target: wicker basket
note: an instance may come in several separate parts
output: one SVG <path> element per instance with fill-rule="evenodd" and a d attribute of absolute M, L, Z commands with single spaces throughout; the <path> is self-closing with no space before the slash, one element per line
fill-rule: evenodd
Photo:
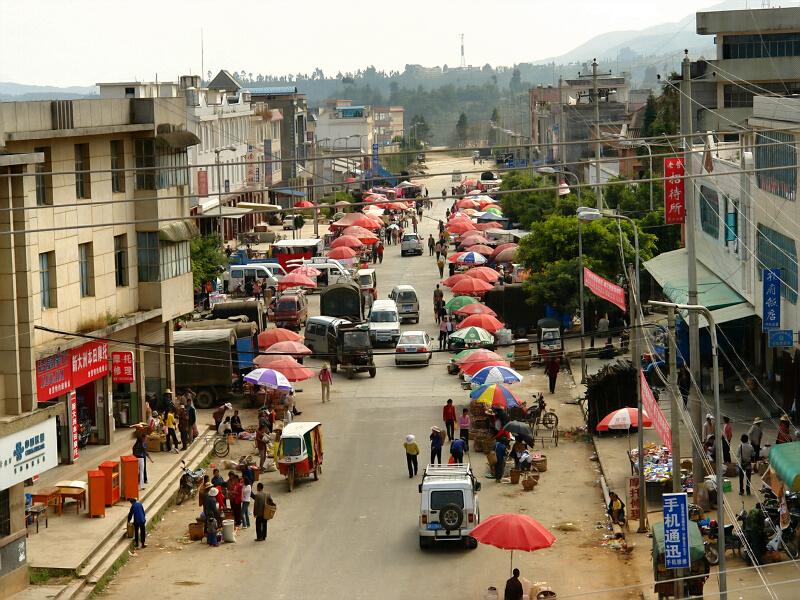
<path fill-rule="evenodd" d="M 190 540 L 199 540 L 203 538 L 204 534 L 204 524 L 199 522 L 188 523 L 188 534 Z"/>
<path fill-rule="evenodd" d="M 547 457 L 542 454 L 540 458 L 532 458 L 532 466 L 539 472 L 545 472 L 547 469 Z"/>
<path fill-rule="evenodd" d="M 522 486 L 525 491 L 532 491 L 538 483 L 538 477 L 526 476 L 521 482 Z"/>
<path fill-rule="evenodd" d="M 510 482 L 515 485 L 519 483 L 520 482 L 520 478 L 521 472 L 519 469 L 513 468 L 510 471 Z"/>
<path fill-rule="evenodd" d="M 277 506 L 275 504 L 267 503 L 265 507 L 264 513 L 264 517 L 266 520 L 270 520 L 274 518 L 277 510 Z"/>

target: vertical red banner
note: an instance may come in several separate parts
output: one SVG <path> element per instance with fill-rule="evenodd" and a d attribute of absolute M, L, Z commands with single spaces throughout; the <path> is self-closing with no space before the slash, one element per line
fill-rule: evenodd
<path fill-rule="evenodd" d="M 199 197 L 208 197 L 208 172 L 204 170 L 197 170 L 198 194 Z"/>
<path fill-rule="evenodd" d="M 672 450 L 671 441 L 671 428 L 662 410 L 658 404 L 648 383 L 642 370 L 639 373 L 641 384 L 642 405 L 644 410 L 651 421 L 664 446 Z"/>
<path fill-rule="evenodd" d="M 664 159 L 664 197 L 665 224 L 682 224 L 685 220 L 685 181 L 683 178 L 685 174 L 685 165 L 682 157 L 668 157 Z"/>
<path fill-rule="evenodd" d="M 79 459 L 79 426 L 77 400 L 77 395 L 74 390 L 70 392 L 68 397 L 71 422 L 71 437 L 73 461 Z"/>

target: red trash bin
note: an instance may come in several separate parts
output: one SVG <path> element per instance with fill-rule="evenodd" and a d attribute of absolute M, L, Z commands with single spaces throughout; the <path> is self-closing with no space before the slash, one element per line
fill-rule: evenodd
<path fill-rule="evenodd" d="M 105 517 L 105 506 L 106 502 L 105 495 L 105 475 L 103 471 L 97 470 L 93 470 L 87 472 L 88 480 L 88 512 L 90 517 Z"/>
<path fill-rule="evenodd" d="M 120 501 L 120 493 L 121 489 L 120 484 L 120 462 L 108 460 L 103 462 L 99 465 L 99 469 L 105 474 L 105 496 L 106 506 L 111 506 Z"/>
<path fill-rule="evenodd" d="M 120 456 L 122 483 L 121 495 L 126 499 L 134 498 L 138 500 L 139 496 L 138 482 L 139 480 L 138 473 L 138 458 L 132 455 Z"/>

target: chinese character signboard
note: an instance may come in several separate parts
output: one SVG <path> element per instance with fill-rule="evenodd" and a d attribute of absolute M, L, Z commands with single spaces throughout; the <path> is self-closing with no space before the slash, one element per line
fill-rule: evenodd
<path fill-rule="evenodd" d="M 71 427 L 71 437 L 73 461 L 79 459 L 79 426 L 77 402 L 77 395 L 75 391 L 69 393 L 69 405 L 68 407 L 70 415 Z"/>
<path fill-rule="evenodd" d="M 664 551 L 666 568 L 680 569 L 685 568 L 690 568 L 688 503 L 686 493 L 668 493 L 662 495 L 663 503 Z"/>
<path fill-rule="evenodd" d="M 197 170 L 197 192 L 199 197 L 208 197 L 208 172 L 205 170 Z"/>
<path fill-rule="evenodd" d="M 109 365 L 108 346 L 106 341 L 92 341 L 69 351 L 73 387 L 79 387 L 109 374 Z"/>
<path fill-rule="evenodd" d="M 246 180 L 249 185 L 253 185 L 256 181 L 255 176 L 255 153 L 251 151 L 247 153 L 246 158 L 247 163 L 246 166 Z"/>
<path fill-rule="evenodd" d="M 767 331 L 781 328 L 781 269 L 763 269 L 762 277 L 763 291 L 763 305 L 762 330 Z"/>
<path fill-rule="evenodd" d="M 639 370 L 639 374 L 641 382 L 641 389 L 643 409 L 646 414 L 650 419 L 663 444 L 671 450 L 671 428 L 662 410 L 658 404 L 647 381 L 643 370 Z"/>
<path fill-rule="evenodd" d="M 69 391 L 72 387 L 72 375 L 68 353 L 63 352 L 36 361 L 36 370 L 37 398 L 39 402 L 44 402 L 52 399 Z"/>
<path fill-rule="evenodd" d="M 51 417 L 44 421 L 0 438 L 0 489 L 7 489 L 30 478 L 34 478 L 38 475 L 58 465 L 56 418 Z"/>
<path fill-rule="evenodd" d="M 118 351 L 112 353 L 112 381 L 115 383 L 131 383 L 135 382 L 134 353 L 131 351 Z"/>
<path fill-rule="evenodd" d="M 629 477 L 627 486 L 628 494 L 628 502 L 627 506 L 628 510 L 628 519 L 636 521 L 640 519 L 640 501 L 639 497 L 640 489 L 640 485 L 639 476 Z"/>
<path fill-rule="evenodd" d="M 791 348 L 794 344 L 794 330 L 783 330 L 780 329 L 776 330 L 772 330 L 768 331 L 768 348 L 777 348 L 786 347 Z"/>
<path fill-rule="evenodd" d="M 599 276 L 584 266 L 583 275 L 584 273 L 584 284 L 597 296 L 614 304 L 624 311 L 626 308 L 626 303 L 625 292 L 623 288 Z"/>
<path fill-rule="evenodd" d="M 677 224 L 684 223 L 685 219 L 685 180 L 683 179 L 685 172 L 683 159 L 679 157 L 668 157 L 664 159 L 664 164 L 665 224 Z"/>

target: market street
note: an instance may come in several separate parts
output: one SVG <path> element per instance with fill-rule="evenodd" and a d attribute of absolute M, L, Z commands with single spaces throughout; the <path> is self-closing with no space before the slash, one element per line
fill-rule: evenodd
<path fill-rule="evenodd" d="M 269 473 L 261 478 L 280 506 L 264 545 L 255 545 L 253 529 L 240 532 L 237 543 L 214 548 L 186 539 L 186 525 L 198 515 L 196 500 L 170 510 L 148 540 L 148 548 L 140 552 L 120 571 L 106 593 L 113 598 L 170 598 L 214 586 L 231 595 L 259 594 L 271 598 L 478 598 L 493 584 L 501 591 L 509 572 L 509 553 L 486 545 L 470 551 L 459 545 L 420 551 L 417 535 L 419 500 L 417 481 L 407 477 L 402 441 L 408 433 L 416 434 L 421 450 L 420 469 L 428 460 L 428 434 L 432 425 L 442 426 L 442 405 L 451 397 L 459 410 L 468 403 L 467 392 L 444 369 L 450 355 L 441 352 L 428 368 L 396 368 L 392 356 L 377 356 L 378 374 L 374 380 L 362 373 L 351 380 L 335 375 L 330 404 L 320 404 L 319 384 L 314 378 L 302 383 L 297 403 L 303 414 L 300 420 L 319 420 L 323 423 L 325 448 L 324 471 L 319 481 L 301 480 L 291 495 L 279 473 Z M 595 526 L 605 520 L 597 463 L 590 461 L 591 444 L 562 438 L 560 445 L 545 450 L 550 465 L 533 492 L 486 479 L 486 457 L 473 452 L 471 462 L 483 486 L 480 496 L 482 518 L 502 512 L 525 512 L 551 529 L 558 539 L 553 548 L 529 554 L 515 552 L 514 563 L 530 581 L 545 581 L 562 594 L 622 586 L 644 580 L 636 572 L 649 566 L 650 547 L 639 547 L 628 556 L 600 546 L 606 531 Z M 395 284 L 413 284 L 420 298 L 421 324 L 406 324 L 403 329 L 426 329 L 434 338 L 437 331 L 432 312 L 432 291 L 439 278 L 433 257 L 401 257 L 398 246 L 387 246 L 383 265 L 378 265 L 379 298 L 385 298 Z M 568 374 L 562 373 L 555 396 L 547 396 L 548 405 L 558 411 L 563 431 L 583 423 L 578 407 L 564 404 L 575 393 Z M 429 172 L 472 169 L 472 161 L 428 153 Z M 541 368 L 523 372 L 525 381 L 514 388 L 522 398 L 546 387 Z M 419 227 L 426 239 L 451 203 L 436 202 Z M 424 180 L 432 197 L 451 185 L 449 175 Z M 638 589 L 586 595 L 593 599 L 639 598 Z M 240 442 L 231 452 L 231 459 L 252 450 L 251 443 Z M 318 314 L 318 295 L 312 295 L 310 314 Z M 574 531 L 562 531 L 554 527 L 566 521 Z M 252 411 L 246 411 L 245 425 L 255 422 Z M 320 361 L 306 360 L 306 366 L 318 367 Z"/>

